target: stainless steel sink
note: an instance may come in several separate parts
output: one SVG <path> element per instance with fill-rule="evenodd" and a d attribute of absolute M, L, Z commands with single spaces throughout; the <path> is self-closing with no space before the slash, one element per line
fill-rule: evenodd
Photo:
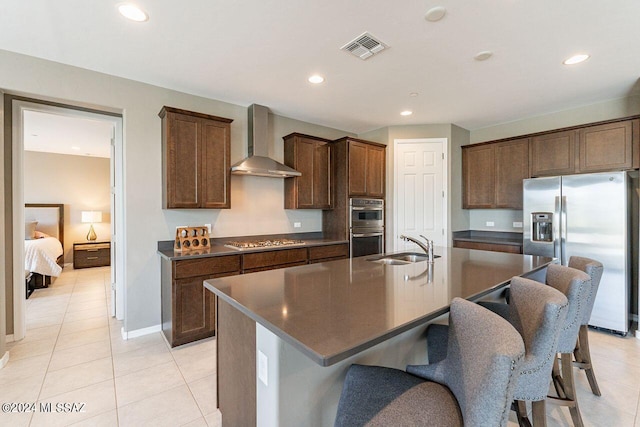
<path fill-rule="evenodd" d="M 368 259 L 368 261 L 391 265 L 404 265 L 418 262 L 427 261 L 427 257 L 426 254 L 409 252 L 404 253 L 390 254 Z M 439 258 L 439 255 L 434 255 L 434 258 Z"/>

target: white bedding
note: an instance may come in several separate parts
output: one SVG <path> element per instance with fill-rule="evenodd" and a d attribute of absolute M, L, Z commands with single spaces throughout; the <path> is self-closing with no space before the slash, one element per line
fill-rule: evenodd
<path fill-rule="evenodd" d="M 48 276 L 58 277 L 63 269 L 55 262 L 59 256 L 63 254 L 62 244 L 55 237 L 45 237 L 39 239 L 25 240 L 25 269 L 31 272 L 37 273 Z"/>

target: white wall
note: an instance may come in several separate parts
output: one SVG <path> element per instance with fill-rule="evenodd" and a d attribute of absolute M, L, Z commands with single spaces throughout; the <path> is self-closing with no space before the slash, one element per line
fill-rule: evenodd
<path fill-rule="evenodd" d="M 292 222 L 301 222 L 303 227 L 294 231 L 320 231 L 322 222 L 320 211 L 284 211 L 283 181 L 260 177 L 233 177 L 231 183 L 232 189 L 231 210 L 161 210 L 161 122 L 157 114 L 164 105 L 235 119 L 231 126 L 231 162 L 235 163 L 246 155 L 247 140 L 247 111 L 246 107 L 209 99 L 48 61 L 0 50 L 0 88 L 8 93 L 49 100 L 123 114 L 124 130 L 125 243 L 126 251 L 126 315 L 125 330 L 130 331 L 160 324 L 160 264 L 156 249 L 158 240 L 172 240 L 176 226 L 212 223 L 214 236 L 280 233 L 293 231 Z M 352 134 L 338 130 L 275 116 L 272 121 L 273 136 L 270 151 L 277 159 L 283 159 L 283 135 L 295 131 L 332 139 Z"/>
<path fill-rule="evenodd" d="M 24 197 L 25 203 L 61 203 L 65 205 L 64 216 L 64 234 L 65 263 L 73 263 L 73 243 L 79 241 L 85 241 L 89 228 L 89 224 L 81 223 L 81 210 L 101 211 L 103 215 L 103 222 L 93 226 L 99 240 L 111 240 L 110 219 L 110 158 L 105 158 L 69 155 L 29 151 L 24 151 Z"/>

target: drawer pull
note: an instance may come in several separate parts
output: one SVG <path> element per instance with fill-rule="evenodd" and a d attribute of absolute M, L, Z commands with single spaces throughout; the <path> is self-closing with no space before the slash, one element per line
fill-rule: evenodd
<path fill-rule="evenodd" d="M 97 252 L 100 250 L 98 249 L 87 249 L 87 252 Z"/>
<path fill-rule="evenodd" d="M 87 260 L 91 260 L 98 259 L 98 257 L 96 256 L 94 257 L 87 257 Z"/>

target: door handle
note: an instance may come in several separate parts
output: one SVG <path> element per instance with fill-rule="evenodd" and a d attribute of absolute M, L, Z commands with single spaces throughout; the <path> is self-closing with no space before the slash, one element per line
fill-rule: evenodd
<path fill-rule="evenodd" d="M 358 234 L 352 234 L 352 237 L 358 238 L 359 237 L 372 237 L 381 236 L 384 234 L 382 233 L 360 233 Z"/>

